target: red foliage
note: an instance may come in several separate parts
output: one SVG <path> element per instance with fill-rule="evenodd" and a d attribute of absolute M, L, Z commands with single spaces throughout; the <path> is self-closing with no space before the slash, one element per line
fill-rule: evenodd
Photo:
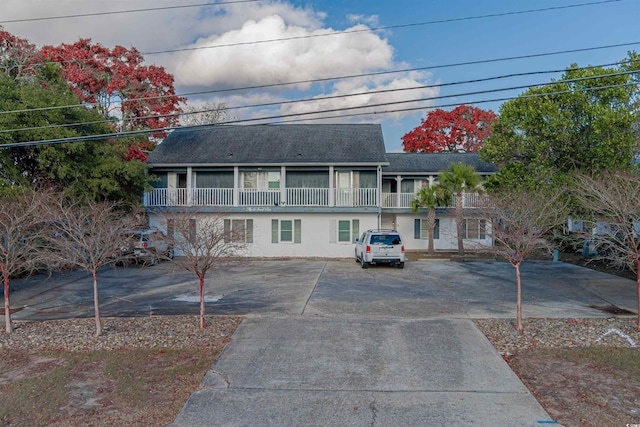
<path fill-rule="evenodd" d="M 486 111 L 472 106 L 462 105 L 451 111 L 437 109 L 429 112 L 426 118 L 422 120 L 420 125 L 402 137 L 404 151 L 409 152 L 477 152 L 491 132 L 491 124 L 497 120 L 497 116 L 490 110 Z"/>
<path fill-rule="evenodd" d="M 122 120 L 119 129 L 124 131 L 149 128 L 154 129 L 176 126 L 179 120 L 177 115 L 167 117 L 165 115 L 182 112 L 178 104 L 185 100 L 175 94 L 173 76 L 165 71 L 162 67 L 142 65 L 144 60 L 141 54 L 135 48 L 127 49 L 118 45 L 112 50 L 97 44 L 93 44 L 90 39 L 82 39 L 73 44 L 63 44 L 59 46 L 44 46 L 41 50 L 43 56 L 47 59 L 61 64 L 64 75 L 72 90 L 79 95 L 84 102 L 95 103 L 100 112 L 107 118 L 116 116 Z M 165 136 L 165 132 L 159 131 L 152 135 L 157 138 Z"/>
<path fill-rule="evenodd" d="M 28 40 L 17 37 L 6 31 L 0 25 L 0 71 L 9 76 L 16 77 L 35 73 L 37 66 L 42 63 L 42 59 L 40 55 L 33 44 L 29 43 Z"/>

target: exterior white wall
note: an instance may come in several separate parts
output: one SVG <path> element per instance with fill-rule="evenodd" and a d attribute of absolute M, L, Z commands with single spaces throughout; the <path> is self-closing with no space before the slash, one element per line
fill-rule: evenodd
<path fill-rule="evenodd" d="M 237 213 L 225 215 L 224 219 L 253 219 L 253 242 L 246 245 L 245 255 L 249 257 L 330 257 L 341 258 L 354 256 L 354 242 L 347 243 L 338 242 L 337 220 L 344 220 L 351 221 L 355 219 L 359 221 L 359 236 L 365 229 L 378 229 L 378 213 L 281 213 L 252 213 Z M 282 242 L 278 243 L 272 243 L 272 219 L 283 220 L 301 220 L 301 243 Z M 166 232 L 165 226 L 157 215 L 150 211 L 150 225 Z M 207 213 L 199 213 L 198 216 L 216 215 Z M 333 220 L 335 225 L 330 225 Z"/>
<path fill-rule="evenodd" d="M 414 239 L 414 220 L 417 218 L 428 220 L 426 215 L 418 215 L 412 214 L 395 214 L 396 230 L 401 234 L 406 250 L 428 250 L 428 239 Z M 457 250 L 457 235 L 454 214 L 445 215 L 439 214 L 437 216 L 440 225 L 439 238 L 434 240 L 434 246 L 435 250 Z M 489 224 L 487 224 L 485 239 L 463 239 L 465 249 L 473 249 L 482 246 L 491 246 L 492 241 L 490 235 Z"/>

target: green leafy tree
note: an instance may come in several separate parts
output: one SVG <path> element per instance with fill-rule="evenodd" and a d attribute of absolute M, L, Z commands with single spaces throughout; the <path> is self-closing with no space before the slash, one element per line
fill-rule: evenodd
<path fill-rule="evenodd" d="M 428 237 L 428 252 L 431 256 L 435 253 L 434 246 L 434 234 L 436 223 L 436 208 L 448 205 L 450 198 L 447 193 L 448 193 L 444 187 L 437 185 L 438 186 L 424 187 L 416 194 L 416 196 L 412 202 L 412 210 L 417 213 L 422 209 L 427 209 L 429 234 Z"/>
<path fill-rule="evenodd" d="M 638 138 L 633 131 L 633 125 L 636 119 L 631 109 L 634 97 L 638 90 L 637 77 L 632 74 L 620 74 L 640 70 L 640 62 L 637 54 L 633 53 L 618 67 L 611 68 L 595 67 L 579 69 L 574 63 L 564 74 L 561 79 L 547 86 L 530 88 L 518 98 L 504 103 L 501 108 L 498 121 L 494 123 L 492 134 L 480 151 L 483 160 L 494 162 L 500 166 L 500 172 L 489 180 L 488 185 L 509 187 L 520 186 L 535 188 L 542 182 L 548 185 L 562 184 L 568 173 L 575 171 L 592 172 L 615 168 L 628 168 L 631 164 Z"/>
<path fill-rule="evenodd" d="M 473 166 L 460 163 L 452 163 L 447 170 L 440 173 L 440 184 L 447 194 L 455 196 L 455 218 L 457 238 L 458 254 L 463 255 L 464 249 L 462 227 L 464 218 L 463 193 L 478 191 L 481 180 L 480 176 L 475 170 Z"/>
<path fill-rule="evenodd" d="M 136 204 L 146 184 L 146 164 L 138 159 L 127 159 L 130 143 L 114 138 L 92 141 L 82 141 L 81 136 L 112 133 L 111 129 L 97 112 L 82 106 L 53 109 L 48 107 L 80 104 L 78 97 L 70 91 L 57 66 L 49 64 L 38 68 L 38 73 L 15 77 L 5 74 L 0 74 L 0 124 L 0 135 L 0 192 L 9 193 L 13 187 L 30 187 L 40 182 L 61 187 L 69 195 L 92 198 L 96 200 L 125 200 L 131 204 Z M 4 147 L 2 145 L 59 138 L 81 138 L 78 142 L 17 147 Z"/>

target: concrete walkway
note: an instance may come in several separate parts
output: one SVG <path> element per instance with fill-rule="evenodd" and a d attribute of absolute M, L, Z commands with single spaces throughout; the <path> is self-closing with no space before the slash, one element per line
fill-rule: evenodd
<path fill-rule="evenodd" d="M 503 426 L 536 426 L 552 421 L 471 320 L 412 320 L 388 318 L 349 318 L 291 317 L 253 318 L 243 322 L 221 356 L 203 381 L 203 388 L 192 395 L 172 426 Z"/>

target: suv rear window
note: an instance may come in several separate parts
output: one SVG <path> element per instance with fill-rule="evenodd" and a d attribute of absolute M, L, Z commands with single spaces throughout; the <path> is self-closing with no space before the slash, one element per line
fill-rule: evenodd
<path fill-rule="evenodd" d="M 370 240 L 370 244 L 395 245 L 401 244 L 401 240 L 399 235 L 395 234 L 390 234 L 376 235 L 372 235 Z"/>

